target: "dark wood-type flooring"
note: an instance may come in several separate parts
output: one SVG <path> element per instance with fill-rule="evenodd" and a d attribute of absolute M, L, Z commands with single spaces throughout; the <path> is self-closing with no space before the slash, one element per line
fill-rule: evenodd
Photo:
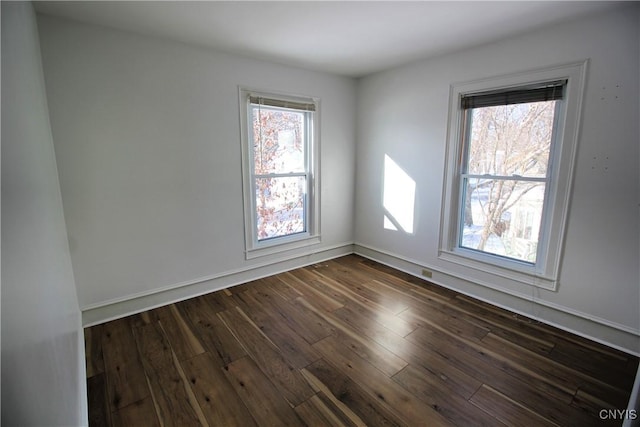
<path fill-rule="evenodd" d="M 330 426 L 442 426 L 561 426 L 620 425 L 620 421 L 599 420 L 601 409 L 626 409 L 639 359 L 432 284 L 354 255 L 277 275 L 85 329 L 90 423 L 94 426 L 232 426 Z"/>

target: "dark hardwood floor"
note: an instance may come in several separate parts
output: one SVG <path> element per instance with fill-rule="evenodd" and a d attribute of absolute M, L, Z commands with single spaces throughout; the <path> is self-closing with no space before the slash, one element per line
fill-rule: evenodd
<path fill-rule="evenodd" d="M 635 357 L 514 314 L 356 256 L 349 256 L 252 282 L 90 328 L 85 329 L 90 422 L 91 426 L 232 426 L 336 425 L 355 426 L 443 426 L 583 426 L 620 425 L 621 421 L 599 419 L 601 409 L 625 409 L 639 360 Z"/>

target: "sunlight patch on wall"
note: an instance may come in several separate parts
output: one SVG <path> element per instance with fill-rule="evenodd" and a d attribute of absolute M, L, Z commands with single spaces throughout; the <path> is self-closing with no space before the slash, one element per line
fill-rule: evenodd
<path fill-rule="evenodd" d="M 398 231 L 398 229 L 389 218 L 387 215 L 384 215 L 384 228 L 389 230 Z"/>
<path fill-rule="evenodd" d="M 416 184 L 414 180 L 387 155 L 385 155 L 384 163 L 383 204 L 385 210 L 384 221 L 384 228 L 390 230 L 401 230 L 407 233 L 413 233 L 414 221 L 414 209 Z"/>

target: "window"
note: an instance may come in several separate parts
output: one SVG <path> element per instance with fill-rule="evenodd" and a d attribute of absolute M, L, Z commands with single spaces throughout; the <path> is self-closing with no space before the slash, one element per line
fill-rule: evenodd
<path fill-rule="evenodd" d="M 546 190 L 549 186 L 550 170 L 550 156 L 555 138 L 557 119 L 566 81 L 543 83 L 531 88 L 524 87 L 507 89 L 497 92 L 463 95 L 461 99 L 461 106 L 464 116 L 463 120 L 462 163 L 459 176 L 461 185 L 459 205 L 461 206 L 459 223 L 458 246 L 484 253 L 497 255 L 531 264 L 536 264 L 542 219 L 546 211 Z"/>
<path fill-rule="evenodd" d="M 319 242 L 318 223 L 319 205 L 318 201 L 317 152 L 317 99 L 266 94 L 240 89 L 242 129 L 246 241 L 247 257 L 251 258 Z"/>
<path fill-rule="evenodd" d="M 555 289 L 567 211 L 579 119 L 579 109 L 586 63 L 477 82 L 455 85 L 452 89 L 440 252 L 440 258 L 528 284 Z"/>

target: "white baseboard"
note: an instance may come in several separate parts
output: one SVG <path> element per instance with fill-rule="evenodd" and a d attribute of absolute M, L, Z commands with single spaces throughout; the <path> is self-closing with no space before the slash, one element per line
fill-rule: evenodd
<path fill-rule="evenodd" d="M 298 254 L 290 258 L 271 263 L 251 266 L 243 269 L 226 272 L 211 277 L 178 284 L 142 294 L 135 295 L 86 307 L 82 311 L 83 326 L 87 327 L 180 301 L 293 269 L 354 253 L 376 261 L 420 278 L 422 269 L 427 268 L 438 273 L 439 278 L 430 278 L 430 282 L 564 330 L 636 356 L 640 356 L 640 333 L 630 328 L 565 307 L 537 299 L 532 301 L 531 296 L 480 285 L 466 278 L 461 278 L 449 272 L 445 272 L 398 255 L 356 243 L 346 243 L 322 249 L 316 252 Z"/>
<path fill-rule="evenodd" d="M 640 356 L 640 331 L 563 306 L 538 299 L 532 299 L 531 295 L 526 295 L 503 289 L 499 289 L 480 285 L 469 279 L 418 262 L 386 251 L 355 243 L 354 248 L 354 253 L 420 278 L 425 279 L 421 274 L 423 267 L 438 273 L 436 277 L 426 279 L 433 283 L 538 321 L 617 349 L 636 356 Z"/>
<path fill-rule="evenodd" d="M 353 243 L 348 243 L 342 244 L 299 253 L 291 257 L 274 262 L 250 266 L 246 268 L 221 273 L 208 277 L 164 287 L 150 292 L 142 293 L 87 306 L 82 308 L 82 319 L 84 328 L 169 304 L 227 288 L 261 278 L 353 253 Z"/>

